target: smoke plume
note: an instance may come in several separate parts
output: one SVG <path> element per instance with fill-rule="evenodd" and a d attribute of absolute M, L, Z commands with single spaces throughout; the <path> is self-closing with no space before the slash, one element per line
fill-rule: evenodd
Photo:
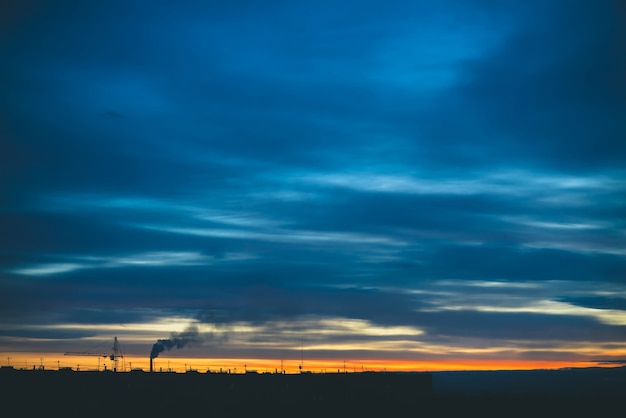
<path fill-rule="evenodd" d="M 203 342 L 204 338 L 199 332 L 197 326 L 191 326 L 181 333 L 173 333 L 169 339 L 160 339 L 153 345 L 150 358 L 156 358 L 162 352 L 166 350 L 168 351 L 174 348 L 180 349 L 189 344 L 194 344 Z"/>

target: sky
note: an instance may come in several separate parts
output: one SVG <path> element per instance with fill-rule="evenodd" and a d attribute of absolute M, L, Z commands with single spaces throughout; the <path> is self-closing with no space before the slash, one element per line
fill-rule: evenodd
<path fill-rule="evenodd" d="M 626 8 L 620 1 L 494 1 L 488 0 L 388 1 L 73 1 L 11 0 L 0 5 L 0 361 L 5 364 L 24 358 L 45 358 L 62 367 L 66 351 L 108 350 L 115 335 L 127 354 L 145 367 L 154 344 L 167 342 L 157 360 L 199 359 L 207 364 L 276 364 L 381 368 L 413 370 L 552 367 L 617 363 L 626 360 Z"/>

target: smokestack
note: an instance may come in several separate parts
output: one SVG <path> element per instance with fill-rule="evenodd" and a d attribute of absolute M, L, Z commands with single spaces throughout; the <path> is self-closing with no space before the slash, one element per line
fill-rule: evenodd
<path fill-rule="evenodd" d="M 197 343 L 201 343 L 204 341 L 204 337 L 199 332 L 196 326 L 191 326 L 181 333 L 172 333 L 171 339 L 159 339 L 153 346 L 150 355 L 151 371 L 152 369 L 152 359 L 158 357 L 160 353 L 166 350 L 170 350 L 173 348 L 181 349 L 188 344 Z"/>

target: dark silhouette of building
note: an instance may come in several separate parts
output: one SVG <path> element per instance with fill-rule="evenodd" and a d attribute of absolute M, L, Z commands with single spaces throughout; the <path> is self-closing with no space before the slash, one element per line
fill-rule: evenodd
<path fill-rule="evenodd" d="M 437 373 L 312 373 L 294 374 L 249 372 L 240 374 L 222 373 L 193 373 L 105 372 L 60 370 L 17 370 L 11 367 L 2 367 L 0 371 L 0 385 L 5 412 L 17 411 L 17 416 L 37 416 L 92 417 L 96 416 L 117 417 L 182 417 L 249 417 L 260 416 L 283 417 L 347 417 L 426 416 L 448 417 L 471 416 L 610 416 L 613 411 L 621 408 L 626 397 L 626 368 L 611 370 L 592 370 L 585 372 L 561 372 L 565 381 L 573 374 L 588 373 L 589 383 L 582 392 L 557 394 L 538 391 L 495 393 L 456 393 L 435 391 Z M 596 382 L 613 382 L 599 391 Z"/>

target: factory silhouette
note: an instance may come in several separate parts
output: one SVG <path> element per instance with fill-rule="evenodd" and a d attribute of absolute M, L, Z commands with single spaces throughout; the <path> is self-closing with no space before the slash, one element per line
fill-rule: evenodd
<path fill-rule="evenodd" d="M 243 373 L 151 373 L 143 371 L 119 372 L 74 371 L 70 369 L 52 370 L 28 369 L 20 370 L 4 365 L 0 370 L 0 380 L 5 408 L 20 412 L 17 416 L 61 415 L 67 417 L 107 416 L 126 417 L 179 417 L 183 416 L 220 417 L 345 417 L 426 416 L 449 417 L 498 416 L 610 416 L 612 412 L 621 409 L 626 395 L 626 368 L 561 371 L 528 372 L 515 375 L 498 372 L 491 374 L 478 373 L 471 377 L 472 372 L 455 374 L 461 384 L 480 385 L 480 381 L 493 378 L 497 387 L 499 377 L 523 383 L 525 377 L 534 376 L 556 385 L 574 379 L 584 383 L 577 392 L 551 393 L 540 390 L 492 391 L 472 393 L 436 390 L 438 378 L 447 379 L 446 372 L 425 373 L 375 372 L 337 373 L 308 373 L 290 374 L 249 372 Z"/>
<path fill-rule="evenodd" d="M 20 416 L 61 415 L 68 417 L 110 416 L 164 416 L 249 417 L 260 416 L 283 417 L 304 417 L 465 416 L 603 416 L 621 408 L 626 395 L 626 367 L 496 372 L 358 372 L 314 373 L 306 371 L 291 374 L 248 371 L 237 373 L 188 370 L 184 373 L 154 371 L 151 361 L 164 351 L 183 347 L 197 337 L 192 331 L 188 334 L 177 334 L 169 339 L 157 340 L 150 351 L 150 370 L 132 369 L 127 371 L 119 341 L 115 337 L 111 352 L 67 352 L 68 355 L 92 355 L 105 357 L 113 362 L 113 367 L 102 371 L 80 371 L 65 367 L 50 371 L 41 367 L 19 369 L 9 366 L 0 367 L 0 385 L 6 408 L 16 407 Z"/>

